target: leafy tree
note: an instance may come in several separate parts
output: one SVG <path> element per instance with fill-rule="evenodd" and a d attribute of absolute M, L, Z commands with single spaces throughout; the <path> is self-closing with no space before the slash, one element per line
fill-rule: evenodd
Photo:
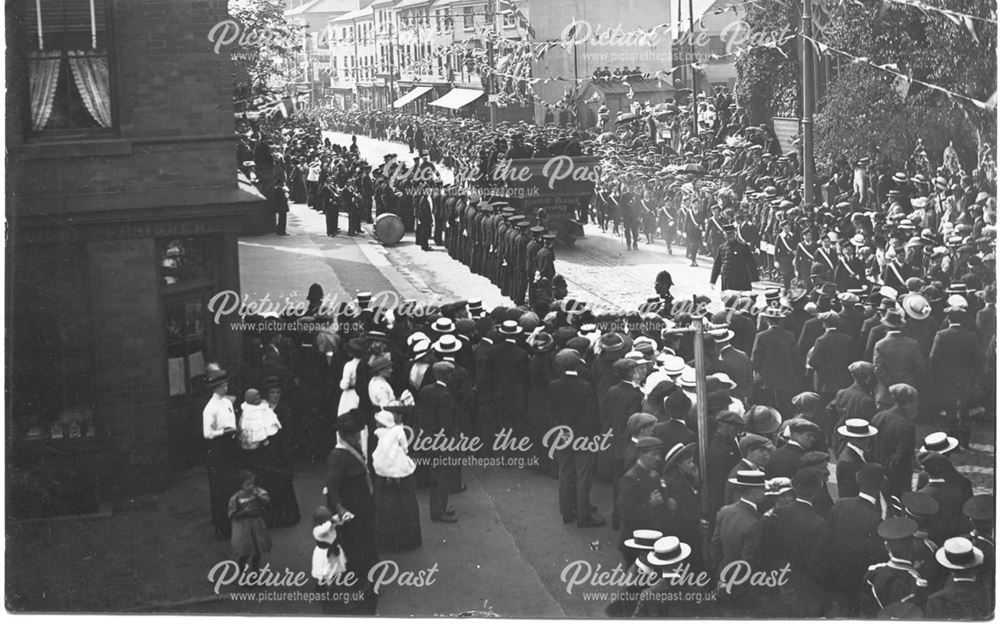
<path fill-rule="evenodd" d="M 239 35 L 229 45 L 236 70 L 234 80 L 237 97 L 249 97 L 277 91 L 293 79 L 293 66 L 294 54 L 302 49 L 302 27 L 291 24 L 283 15 L 286 9 L 284 0 L 229 0 L 228 9 L 231 20 L 239 25 Z M 235 30 L 231 29 L 219 36 L 231 35 Z"/>

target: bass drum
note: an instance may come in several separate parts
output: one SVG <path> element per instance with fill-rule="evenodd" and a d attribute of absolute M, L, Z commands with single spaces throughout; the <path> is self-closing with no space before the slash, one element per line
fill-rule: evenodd
<path fill-rule="evenodd" d="M 384 245 L 388 246 L 396 244 L 402 239 L 404 232 L 404 226 L 402 220 L 397 215 L 390 213 L 384 213 L 376 218 L 374 224 L 374 233 L 377 240 Z"/>

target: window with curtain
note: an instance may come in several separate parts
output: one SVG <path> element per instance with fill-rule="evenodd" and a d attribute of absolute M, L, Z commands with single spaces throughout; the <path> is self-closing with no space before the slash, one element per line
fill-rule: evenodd
<path fill-rule="evenodd" d="M 21 41 L 27 56 L 32 130 L 37 132 L 112 128 L 113 123 L 113 107 L 110 82 L 110 61 L 108 52 L 109 18 L 108 0 L 18 0 L 18 7 Z"/>

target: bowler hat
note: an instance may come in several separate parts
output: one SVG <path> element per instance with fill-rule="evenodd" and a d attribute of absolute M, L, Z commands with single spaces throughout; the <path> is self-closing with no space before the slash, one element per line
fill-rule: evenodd
<path fill-rule="evenodd" d="M 746 411 L 743 418 L 745 425 L 745 429 L 752 434 L 765 435 L 763 436 L 771 435 L 779 429 L 782 421 L 780 414 L 774 408 L 764 405 L 755 405 Z"/>

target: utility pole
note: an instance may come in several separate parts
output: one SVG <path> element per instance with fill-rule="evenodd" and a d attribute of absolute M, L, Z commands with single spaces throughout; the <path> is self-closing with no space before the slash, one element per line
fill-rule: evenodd
<path fill-rule="evenodd" d="M 803 157 L 803 188 L 802 197 L 803 204 L 813 204 L 815 183 L 813 128 L 813 119 L 815 103 L 815 81 L 811 40 L 813 36 L 812 13 L 812 0 L 803 0 L 803 8 L 801 21 L 802 77 L 802 120 L 801 124 Z"/>
<path fill-rule="evenodd" d="M 493 35 L 496 31 L 495 26 L 495 13 L 494 4 L 495 0 L 486 0 L 485 14 L 484 17 L 487 28 L 487 64 L 489 72 L 484 89 L 488 100 L 491 130 L 495 130 L 497 123 L 497 109 L 495 101 L 493 101 L 495 78 L 493 71 L 495 67 Z"/>
<path fill-rule="evenodd" d="M 692 130 L 694 139 L 698 137 L 698 114 L 697 89 L 697 77 L 696 70 L 694 66 L 695 58 L 695 44 L 693 10 L 693 0 L 688 0 L 689 18 L 689 39 L 690 61 L 692 63 L 689 67 L 691 72 L 691 90 Z"/>

